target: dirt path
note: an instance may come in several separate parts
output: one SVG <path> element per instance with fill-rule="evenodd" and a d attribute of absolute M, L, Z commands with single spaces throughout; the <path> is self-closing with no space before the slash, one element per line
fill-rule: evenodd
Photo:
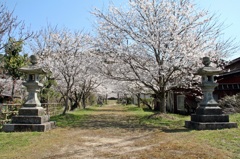
<path fill-rule="evenodd" d="M 111 158 L 116 159 L 120 158 L 125 159 L 129 158 L 132 159 L 143 159 L 164 158 L 168 159 L 176 158 L 180 158 L 184 159 L 189 158 L 193 159 L 196 158 L 230 158 L 228 153 L 219 150 L 202 143 L 198 143 L 193 134 L 189 136 L 189 132 L 166 133 L 156 128 L 147 128 L 140 125 L 138 121 L 134 116 L 134 115 L 126 111 L 123 106 L 111 105 L 113 106 L 108 106 L 100 107 L 93 113 L 91 118 L 87 119 L 83 124 L 76 128 L 62 129 L 64 128 L 58 128 L 43 134 L 41 139 L 31 145 L 32 149 L 27 149 L 24 154 L 19 153 L 19 158 L 31 158 L 54 159 L 102 159 Z M 27 153 L 31 155 L 23 155 Z"/>

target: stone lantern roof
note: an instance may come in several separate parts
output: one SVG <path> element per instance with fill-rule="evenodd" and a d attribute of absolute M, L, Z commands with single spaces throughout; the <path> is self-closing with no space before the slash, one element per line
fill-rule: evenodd
<path fill-rule="evenodd" d="M 37 57 L 35 56 L 37 55 L 32 55 L 31 54 L 30 59 L 31 64 L 28 66 L 23 67 L 18 70 L 20 71 L 27 74 L 47 74 L 47 72 L 50 72 L 37 65 L 38 61 Z"/>
<path fill-rule="evenodd" d="M 202 62 L 204 65 L 205 66 L 201 68 L 194 74 L 199 75 L 208 75 L 206 76 L 211 75 L 209 76 L 215 75 L 219 75 L 219 74 L 224 72 L 223 70 L 210 66 L 210 58 L 208 57 L 204 57 Z"/>

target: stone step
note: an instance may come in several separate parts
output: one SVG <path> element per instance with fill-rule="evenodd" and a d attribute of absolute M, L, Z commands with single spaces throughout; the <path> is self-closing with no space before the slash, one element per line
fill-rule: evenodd
<path fill-rule="evenodd" d="M 201 115 L 218 115 L 223 114 L 222 109 L 219 107 L 198 107 L 196 110 L 196 114 Z"/>
<path fill-rule="evenodd" d="M 189 121 L 185 121 L 185 127 L 187 128 L 199 130 L 215 130 L 220 129 L 231 128 L 235 128 L 239 127 L 237 125 L 237 123 L 231 122 L 199 122 Z"/>
<path fill-rule="evenodd" d="M 44 132 L 52 129 L 56 127 L 56 123 L 53 121 L 49 121 L 51 122 L 47 122 L 42 124 L 7 124 L 3 125 L 2 131 L 3 130 L 5 132 L 20 132 L 31 131 Z"/>
<path fill-rule="evenodd" d="M 49 115 L 39 116 L 23 116 L 19 115 L 17 116 L 13 116 L 12 119 L 12 123 L 19 124 L 42 124 L 49 121 L 49 117 L 50 119 Z"/>
<path fill-rule="evenodd" d="M 191 121 L 198 122 L 229 122 L 229 116 L 224 114 L 220 115 L 202 115 L 192 114 L 191 117 Z"/>
<path fill-rule="evenodd" d="M 45 115 L 45 111 L 44 108 L 40 107 L 33 107 L 35 108 L 27 107 L 21 107 L 23 108 L 19 109 L 19 114 L 18 112 L 19 115 L 30 116 L 40 116 Z"/>

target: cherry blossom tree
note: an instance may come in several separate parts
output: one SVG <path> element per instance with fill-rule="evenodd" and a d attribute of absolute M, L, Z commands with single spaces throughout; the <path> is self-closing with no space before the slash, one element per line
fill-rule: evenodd
<path fill-rule="evenodd" d="M 103 82 L 101 77 L 100 74 L 97 73 L 95 68 L 96 64 L 97 63 L 93 61 L 96 61 L 95 57 L 91 55 L 92 54 L 88 52 L 83 55 L 85 60 L 81 62 L 81 67 L 85 67 L 85 69 L 78 74 L 77 79 L 78 77 L 78 81 L 75 85 L 74 89 L 71 94 L 72 94 L 71 98 L 74 102 L 73 104 L 74 108 L 75 108 L 80 105 L 80 102 L 84 110 L 86 107 L 86 101 L 91 94 L 91 93 L 95 92 L 96 88 Z"/>
<path fill-rule="evenodd" d="M 84 72 L 87 66 L 81 64 L 86 62 L 85 56 L 83 56 L 88 50 L 90 46 L 90 42 L 91 40 L 90 36 L 79 31 L 72 32 L 67 29 L 62 29 L 60 30 L 56 28 L 49 27 L 48 29 L 42 31 L 39 36 L 35 41 L 34 45 L 31 46 L 32 50 L 37 53 L 40 58 L 43 65 L 49 68 L 57 82 L 57 90 L 61 93 L 64 100 L 65 105 L 64 114 L 69 110 L 69 100 L 72 91 L 73 91 L 80 80 L 79 75 Z"/>
<path fill-rule="evenodd" d="M 72 32 L 67 29 L 59 29 L 51 27 L 48 27 L 48 29 L 42 31 L 39 35 L 40 35 L 31 46 L 32 50 L 37 53 L 40 58 L 43 65 L 49 68 L 52 73 L 53 78 L 56 80 L 57 84 L 56 88 L 61 94 L 65 104 L 65 108 L 62 114 L 65 114 L 69 109 L 70 101 L 75 102 L 71 104 L 78 104 L 81 100 L 84 107 L 87 105 L 85 101 L 88 96 L 89 92 L 98 86 L 98 81 L 97 76 L 94 72 L 95 62 L 96 58 L 92 55 L 90 51 L 92 45 L 92 39 L 90 35 L 85 33 L 81 31 Z"/>
<path fill-rule="evenodd" d="M 99 38 L 96 42 L 96 52 L 102 60 L 101 72 L 110 78 L 122 81 L 127 81 L 136 83 L 140 86 L 148 88 L 156 95 L 156 99 L 160 105 L 154 109 L 164 113 L 166 112 L 166 93 L 173 87 L 190 87 L 192 82 L 197 79 L 193 74 L 201 64 L 200 59 L 205 56 L 209 56 L 212 60 L 217 62 L 222 58 L 234 52 L 237 48 L 232 39 L 228 39 L 224 40 L 222 34 L 223 24 L 218 22 L 215 15 L 211 15 L 208 11 L 196 9 L 196 5 L 190 0 L 129 0 L 129 6 L 123 9 L 110 6 L 107 12 L 96 9 L 93 14 L 98 18 L 98 25 L 97 29 Z"/>
<path fill-rule="evenodd" d="M 13 100 L 12 91 L 12 81 L 11 77 L 9 77 L 5 76 L 5 77 L 0 79 L 0 97 L 8 96 L 9 97 Z M 15 83 L 14 95 L 16 92 L 18 96 L 23 95 L 21 94 L 20 94 L 22 90 L 22 80 L 16 80 Z"/>

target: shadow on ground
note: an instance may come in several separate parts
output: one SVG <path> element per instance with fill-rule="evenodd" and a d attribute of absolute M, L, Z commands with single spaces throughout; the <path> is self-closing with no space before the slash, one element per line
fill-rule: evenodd
<path fill-rule="evenodd" d="M 175 128 L 169 128 L 169 123 L 164 122 L 160 122 L 156 127 L 156 125 L 146 124 L 141 121 L 146 120 L 147 117 L 139 117 L 135 115 L 131 114 L 130 114 L 125 110 L 123 109 L 99 108 L 95 110 L 90 114 L 84 115 L 67 114 L 64 116 L 57 116 L 52 118 L 51 120 L 53 120 L 57 122 L 57 126 L 62 127 L 69 127 L 74 128 L 89 129 L 114 128 L 118 128 L 130 130 L 146 130 L 150 131 L 155 130 L 161 130 L 167 133 L 187 132 L 192 130 L 187 129 L 183 127 Z"/>

